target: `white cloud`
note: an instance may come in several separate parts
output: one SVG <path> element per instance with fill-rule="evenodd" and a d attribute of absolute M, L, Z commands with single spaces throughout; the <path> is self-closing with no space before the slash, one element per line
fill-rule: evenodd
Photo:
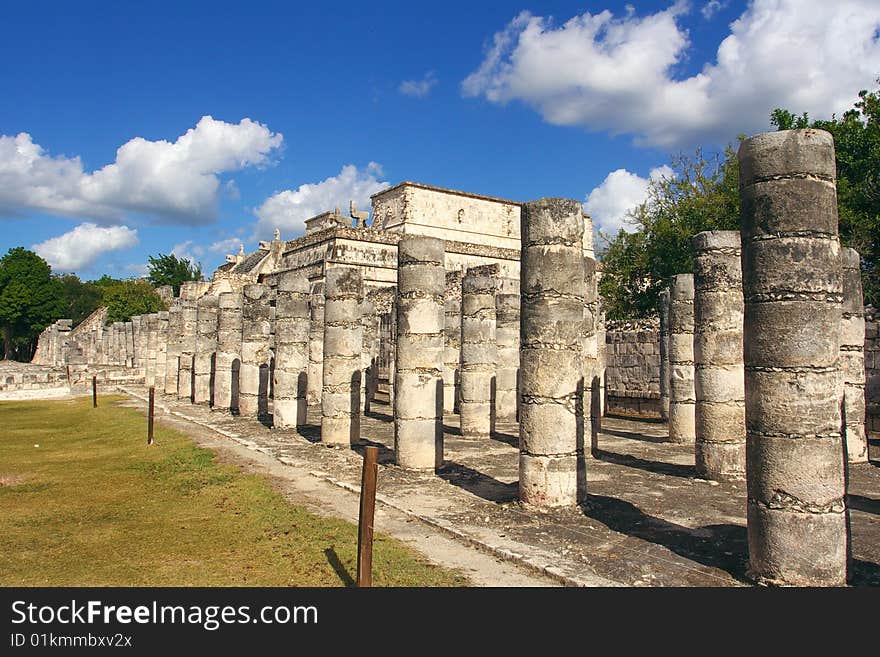
<path fill-rule="evenodd" d="M 140 278 L 148 276 L 149 270 L 149 264 L 130 264 L 125 267 L 126 271 L 128 271 Z"/>
<path fill-rule="evenodd" d="M 421 80 L 406 80 L 402 82 L 399 87 L 399 92 L 405 95 L 418 98 L 423 98 L 427 96 L 438 81 L 434 72 L 429 70 Z"/>
<path fill-rule="evenodd" d="M 285 190 L 276 193 L 264 201 L 262 205 L 253 212 L 259 219 L 256 225 L 254 239 L 270 239 L 276 228 L 281 229 L 282 239 L 291 239 L 302 234 L 305 229 L 304 220 L 337 207 L 347 214 L 349 201 L 354 200 L 360 210 L 368 209 L 370 205 L 370 196 L 388 187 L 388 183 L 377 179 L 383 175 L 380 165 L 372 161 L 365 169 L 360 169 L 353 165 L 345 165 L 337 176 L 329 177 L 318 183 L 309 183 L 301 185 L 295 190 Z"/>
<path fill-rule="evenodd" d="M 577 16 L 556 27 L 550 19 L 523 12 L 496 36 L 480 67 L 462 82 L 462 92 L 468 96 L 482 96 L 495 104 L 518 100 L 534 108 L 548 123 L 633 135 L 637 144 L 686 147 L 707 139 L 722 145 L 741 132 L 750 133 L 769 130 L 769 114 L 776 106 L 824 117 L 850 109 L 859 89 L 872 86 L 880 68 L 880 41 L 874 36 L 880 25 L 880 4 L 874 0 L 754 0 L 740 17 L 730 25 L 730 34 L 719 44 L 714 62 L 706 62 L 699 73 L 684 79 L 673 78 L 677 65 L 692 56 L 688 34 L 678 23 L 689 5 L 682 1 L 656 13 L 639 17 L 631 7 L 624 16 L 616 17 L 609 11 Z"/>
<path fill-rule="evenodd" d="M 204 255 L 205 251 L 203 247 L 199 245 L 194 245 L 194 240 L 187 240 L 173 246 L 170 253 L 181 260 L 187 260 L 194 265 L 199 263 L 199 259 Z"/>
<path fill-rule="evenodd" d="M 627 220 L 628 212 L 647 200 L 649 181 L 672 177 L 674 171 L 669 167 L 665 165 L 652 169 L 646 179 L 623 168 L 610 172 L 600 185 L 593 189 L 587 196 L 584 203 L 584 209 L 593 219 L 594 227 L 613 237 L 622 229 L 631 232 L 634 228 Z"/>
<path fill-rule="evenodd" d="M 708 0 L 700 10 L 704 19 L 709 20 L 718 12 L 725 8 L 727 5 L 727 0 Z"/>
<path fill-rule="evenodd" d="M 134 247 L 138 242 L 137 230 L 122 226 L 103 227 L 87 221 L 68 232 L 32 246 L 32 250 L 42 257 L 57 271 L 70 272 L 89 268 L 101 254 L 108 252 Z"/>
<path fill-rule="evenodd" d="M 242 241 L 236 237 L 231 237 L 229 238 L 217 241 L 208 246 L 207 250 L 213 253 L 228 254 L 236 254 L 239 252 Z"/>
<path fill-rule="evenodd" d="M 19 215 L 34 211 L 67 216 L 81 216 L 107 223 L 115 223 L 132 214 L 153 216 L 156 220 L 196 224 L 214 220 L 221 189 L 219 174 L 248 167 L 265 165 L 284 139 L 280 133 L 273 133 L 265 126 L 246 118 L 234 125 L 205 116 L 196 125 L 174 141 L 150 141 L 136 136 L 117 150 L 115 162 L 93 172 L 85 172 L 79 157 L 51 156 L 26 133 L 10 136 L 0 135 L 0 215 Z"/>

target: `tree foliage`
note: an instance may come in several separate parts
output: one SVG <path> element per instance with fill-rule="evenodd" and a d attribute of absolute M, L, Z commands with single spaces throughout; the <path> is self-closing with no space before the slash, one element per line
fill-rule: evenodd
<path fill-rule="evenodd" d="M 74 274 L 65 274 L 57 277 L 62 287 L 62 300 L 63 304 L 62 317 L 71 319 L 74 327 L 78 325 L 101 306 L 101 289 L 92 282 L 84 282 Z"/>
<path fill-rule="evenodd" d="M 37 254 L 22 247 L 17 247 L 9 250 L 0 261 L 0 329 L 2 337 L 4 359 L 30 360 L 36 347 L 36 342 L 40 332 L 63 314 L 62 283 L 52 276 L 50 266 Z"/>
<path fill-rule="evenodd" d="M 184 258 L 179 258 L 173 254 L 161 254 L 149 257 L 148 274 L 148 281 L 157 287 L 167 285 L 172 285 L 175 296 L 179 295 L 180 287 L 182 283 L 190 281 L 199 281 L 203 280 L 201 265 Z"/>
<path fill-rule="evenodd" d="M 166 304 L 149 282 L 143 279 L 116 280 L 116 282 L 102 286 L 102 304 L 108 307 L 107 322 L 128 321 L 133 316 L 152 313 L 167 309 Z"/>

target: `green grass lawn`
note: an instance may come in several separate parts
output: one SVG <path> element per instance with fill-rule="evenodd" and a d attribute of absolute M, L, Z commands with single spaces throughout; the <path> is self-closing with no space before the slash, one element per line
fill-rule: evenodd
<path fill-rule="evenodd" d="M 242 473 L 236 466 L 219 463 L 212 452 L 197 447 L 184 433 L 157 426 L 154 446 L 146 446 L 146 418 L 140 411 L 119 406 L 119 397 L 104 396 L 95 410 L 89 398 L 50 401 L 0 402 L 0 586 L 349 586 L 355 574 L 357 529 L 352 523 L 319 517 L 289 503 L 262 478 Z M 376 534 L 372 576 L 376 586 L 440 586 L 468 584 L 463 576 L 430 564 L 396 540 Z"/>

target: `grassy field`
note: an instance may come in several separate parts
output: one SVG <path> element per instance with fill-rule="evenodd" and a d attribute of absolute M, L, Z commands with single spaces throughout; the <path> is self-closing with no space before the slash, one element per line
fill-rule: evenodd
<path fill-rule="evenodd" d="M 218 463 L 212 452 L 197 447 L 180 432 L 156 426 L 156 444 L 146 446 L 144 414 L 118 405 L 119 398 L 103 397 L 98 409 L 91 408 L 91 399 L 0 403 L 0 586 L 51 586 L 330 586 L 351 585 L 355 573 L 357 534 L 354 524 L 316 516 L 290 504 L 261 478 L 242 473 L 237 467 Z M 374 586 L 439 586 L 467 584 L 462 576 L 432 565 L 395 540 L 377 534 L 374 550 Z"/>

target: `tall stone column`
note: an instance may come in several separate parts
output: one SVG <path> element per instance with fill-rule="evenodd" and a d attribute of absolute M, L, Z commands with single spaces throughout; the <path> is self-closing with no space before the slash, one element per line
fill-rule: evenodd
<path fill-rule="evenodd" d="M 307 418 L 307 374 L 309 362 L 309 282 L 302 274 L 287 272 L 280 277 L 276 297 L 275 332 L 275 355 L 273 425 L 281 428 L 295 428 L 305 425 Z"/>
<path fill-rule="evenodd" d="M 518 409 L 519 346 L 520 338 L 520 294 L 498 294 L 495 299 L 497 360 L 495 392 L 495 415 L 496 421 L 512 423 L 517 421 Z"/>
<path fill-rule="evenodd" d="M 239 402 L 239 374 L 241 362 L 242 332 L 242 294 L 237 292 L 228 292 L 219 294 L 218 303 L 218 336 L 217 355 L 215 363 L 213 408 L 217 410 L 238 412 Z"/>
<path fill-rule="evenodd" d="M 213 400 L 215 357 L 218 341 L 218 306 L 219 300 L 216 295 L 204 295 L 197 300 L 197 332 L 196 347 L 193 360 L 193 402 L 197 404 L 211 404 Z"/>
<path fill-rule="evenodd" d="M 156 366 L 158 342 L 158 313 L 153 313 L 143 316 L 142 326 L 144 350 L 145 385 L 149 387 L 155 385 L 156 381 Z"/>
<path fill-rule="evenodd" d="M 572 199 L 545 198 L 523 204 L 521 218 L 522 249 L 521 254 L 521 306 L 520 423 L 520 497 L 523 502 L 542 507 L 575 505 L 578 497 L 577 454 L 579 390 L 583 375 L 581 340 L 586 296 L 582 247 L 584 227 L 581 203 Z"/>
<path fill-rule="evenodd" d="M 167 361 L 167 349 L 168 333 L 169 315 L 168 311 L 158 311 L 156 321 L 156 340 L 155 363 L 155 386 L 161 393 L 165 388 Z"/>
<path fill-rule="evenodd" d="M 694 280 L 692 274 L 678 274 L 672 278 L 670 291 L 669 326 L 670 401 L 668 429 L 670 442 L 684 444 L 695 444 L 695 401 L 693 336 L 694 326 Z"/>
<path fill-rule="evenodd" d="M 181 302 L 178 298 L 169 308 L 166 349 L 166 361 L 165 394 L 177 396 L 179 372 L 179 360 L 181 349 L 183 321 Z"/>
<path fill-rule="evenodd" d="M 125 366 L 129 368 L 136 368 L 135 353 L 134 323 L 131 320 L 123 324 L 125 339 Z"/>
<path fill-rule="evenodd" d="M 695 460 L 697 475 L 708 479 L 721 480 L 745 476 L 745 423 L 742 342 L 743 311 L 740 231 L 708 231 L 697 234 L 692 241 L 694 256 L 694 379 L 696 400 L 695 409 Z"/>
<path fill-rule="evenodd" d="M 442 374 L 444 358 L 444 346 L 445 242 L 441 239 L 426 237 L 405 237 L 398 244 L 397 327 L 394 411 L 395 449 L 396 463 L 405 468 L 421 470 L 433 470 L 443 464 L 443 387 Z"/>
<path fill-rule="evenodd" d="M 329 445 L 349 445 L 360 440 L 360 408 L 362 332 L 360 313 L 364 291 L 361 270 L 353 267 L 336 267 L 327 270 L 325 276 L 324 332 L 321 441 Z"/>
<path fill-rule="evenodd" d="M 323 283 L 314 284 L 311 294 L 310 304 L 309 356 L 307 402 L 309 406 L 321 405 L 323 382 L 323 352 L 324 330 L 324 312 L 325 300 Z"/>
<path fill-rule="evenodd" d="M 670 367 L 669 360 L 669 319 L 670 291 L 668 287 L 660 292 L 659 301 L 659 342 L 660 364 L 660 411 L 661 419 L 668 422 L 669 414 Z"/>
<path fill-rule="evenodd" d="M 866 376 L 864 350 L 865 342 L 865 318 L 859 253 L 851 248 L 842 248 L 841 253 L 843 295 L 841 325 L 840 364 L 843 389 L 843 430 L 848 463 L 868 462 L 868 447 L 866 431 Z"/>
<path fill-rule="evenodd" d="M 580 341 L 582 353 L 583 379 L 581 390 L 582 395 L 579 409 L 580 419 L 578 451 L 579 456 L 590 458 L 597 447 L 597 435 L 601 419 L 601 397 L 602 391 L 600 361 L 600 351 L 598 327 L 600 315 L 596 261 L 590 257 L 584 257 L 584 302 L 582 332 Z M 579 487 L 585 497 L 586 473 L 585 466 L 579 468 Z M 589 228 L 585 224 L 585 231 Z"/>
<path fill-rule="evenodd" d="M 131 318 L 132 359 L 132 366 L 146 377 L 146 332 L 144 324 L 146 315 L 139 315 Z"/>
<path fill-rule="evenodd" d="M 371 380 L 373 372 L 374 352 L 374 343 L 377 332 L 375 307 L 372 301 L 364 299 L 361 308 L 362 337 L 363 341 L 361 356 L 362 386 L 361 384 L 360 406 L 362 413 L 366 414 L 370 409 L 372 385 Z"/>
<path fill-rule="evenodd" d="M 269 289 L 261 284 L 248 284 L 243 288 L 242 311 L 242 335 L 239 377 L 239 415 L 258 418 L 268 415 L 268 370 L 272 356 L 270 347 L 272 310 L 269 301 Z"/>
<path fill-rule="evenodd" d="M 198 327 L 198 318 L 197 299 L 183 298 L 181 302 L 181 331 L 179 361 L 178 386 L 177 394 L 179 399 L 193 400 L 194 378 L 194 358 L 196 350 Z"/>
<path fill-rule="evenodd" d="M 444 394 L 444 414 L 459 413 L 459 388 L 461 353 L 461 289 L 462 273 L 458 271 L 446 272 L 446 292 L 444 338 L 445 339 L 443 376 Z"/>
<path fill-rule="evenodd" d="M 493 427 L 493 404 L 497 357 L 495 295 L 498 281 L 496 277 L 499 270 L 497 265 L 468 268 L 462 280 L 462 323 L 460 424 L 462 436 L 466 438 L 489 438 Z"/>
<path fill-rule="evenodd" d="M 846 584 L 847 548 L 843 451 L 839 399 L 839 355 L 842 288 L 835 177 L 836 170 L 833 137 L 825 131 L 810 129 L 765 133 L 743 141 L 739 150 L 744 312 L 745 401 L 746 406 L 749 573 L 760 583 L 795 585 L 842 585 Z"/>

